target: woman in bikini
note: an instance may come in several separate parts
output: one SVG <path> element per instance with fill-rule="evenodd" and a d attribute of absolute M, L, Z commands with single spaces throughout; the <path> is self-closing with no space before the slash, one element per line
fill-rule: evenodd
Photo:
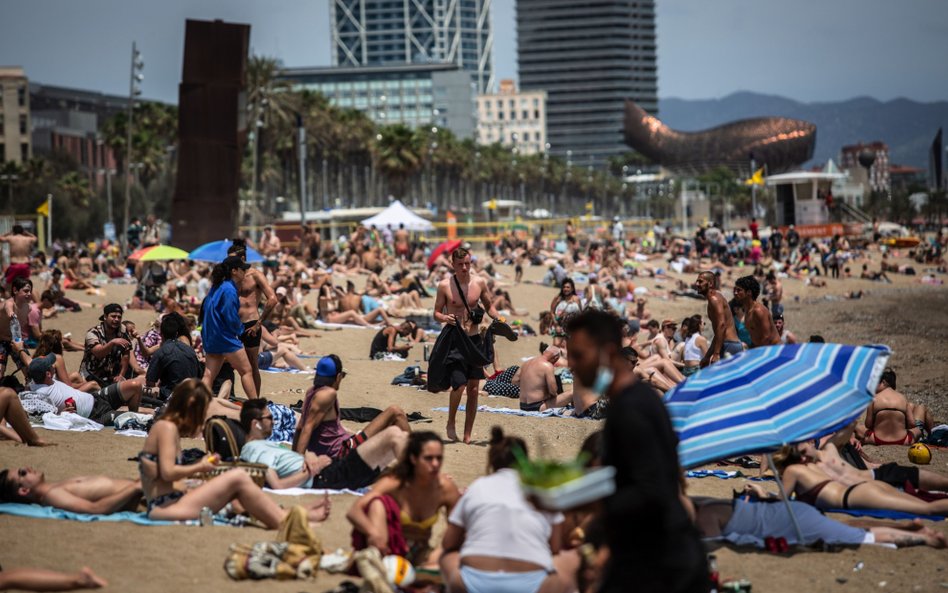
<path fill-rule="evenodd" d="M 209 480 L 197 488 L 184 492 L 175 488 L 175 483 L 215 469 L 220 459 L 210 455 L 193 464 L 184 465 L 180 463 L 182 437 L 192 438 L 198 434 L 204 423 L 205 414 L 212 396 L 208 388 L 197 379 L 187 379 L 177 386 L 160 420 L 155 422 L 139 455 L 139 468 L 142 484 L 142 491 L 147 504 L 147 513 L 150 519 L 179 521 L 198 519 L 203 508 L 208 507 L 215 513 L 233 503 L 252 517 L 258 520 L 270 529 L 277 529 L 287 513 L 263 492 L 243 470 L 235 469 Z M 324 521 L 329 513 L 328 498 L 305 509 L 311 523 Z"/>
<path fill-rule="evenodd" d="M 707 352 L 709 345 L 707 339 L 700 334 L 703 327 L 703 319 L 699 316 L 685 318 L 682 331 L 685 339 L 682 356 L 684 367 L 680 370 L 685 377 L 691 376 L 699 370 L 701 361 Z"/>
<path fill-rule="evenodd" d="M 432 529 L 439 518 L 442 508 L 449 514 L 461 496 L 453 479 L 441 473 L 443 458 L 443 446 L 441 438 L 431 431 L 413 432 L 398 464 L 375 483 L 370 492 L 361 498 L 350 508 L 347 517 L 353 526 L 353 547 L 357 550 L 370 546 L 378 548 L 382 555 L 395 554 L 404 556 L 416 567 L 436 567 L 441 549 L 432 550 L 430 543 Z"/>
<path fill-rule="evenodd" d="M 927 502 L 904 493 L 885 483 L 875 480 L 846 483 L 834 480 L 810 461 L 798 446 L 785 446 L 773 455 L 774 466 L 782 476 L 786 492 L 796 494 L 796 500 L 810 504 L 820 509 L 874 509 L 891 510 L 926 515 L 948 515 L 948 499 Z M 774 497 L 755 484 L 748 484 L 749 489 L 761 497 Z"/>

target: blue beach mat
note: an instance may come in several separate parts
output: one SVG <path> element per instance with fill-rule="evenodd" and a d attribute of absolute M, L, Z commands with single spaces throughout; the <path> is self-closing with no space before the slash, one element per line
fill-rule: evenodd
<path fill-rule="evenodd" d="M 83 522 L 129 522 L 140 525 L 150 526 L 173 525 L 191 525 L 195 526 L 201 523 L 197 520 L 179 521 L 153 520 L 148 518 L 146 514 L 127 511 L 108 514 L 90 514 L 67 511 L 53 507 L 32 504 L 10 503 L 0 503 L 0 514 L 42 519 L 56 519 Z M 221 515 L 216 515 L 214 519 L 214 525 L 219 526 L 227 525 L 241 526 L 247 523 L 249 519 L 241 516 L 228 519 Z"/>
<path fill-rule="evenodd" d="M 824 509 L 823 513 L 837 513 L 860 517 L 867 517 L 880 519 L 903 520 L 921 519 L 933 521 L 943 521 L 946 517 L 938 515 L 923 515 L 891 510 L 871 509 Z"/>

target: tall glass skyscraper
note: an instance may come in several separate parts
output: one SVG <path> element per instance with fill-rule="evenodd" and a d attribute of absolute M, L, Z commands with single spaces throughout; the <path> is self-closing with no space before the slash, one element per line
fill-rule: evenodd
<path fill-rule="evenodd" d="M 471 72 L 479 93 L 488 92 L 494 85 L 492 62 L 493 39 L 489 13 L 491 0 L 330 0 L 332 31 L 332 57 L 334 66 L 380 66 L 392 64 L 453 63 Z"/>
<path fill-rule="evenodd" d="M 547 135 L 551 154 L 570 158 L 575 165 L 603 165 L 610 156 L 621 154 L 630 150 L 623 141 L 624 100 L 631 99 L 652 114 L 657 115 L 657 80 L 654 0 L 517 0 L 518 65 L 521 90 L 541 89 L 547 91 Z"/>

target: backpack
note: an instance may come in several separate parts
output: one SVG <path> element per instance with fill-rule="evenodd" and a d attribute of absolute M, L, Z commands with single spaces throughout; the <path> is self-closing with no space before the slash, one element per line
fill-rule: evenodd
<path fill-rule="evenodd" d="M 221 416 L 214 416 L 206 421 L 204 429 L 205 446 L 208 452 L 220 455 L 222 461 L 238 461 L 242 446 L 247 442 L 245 432 L 237 421 Z"/>

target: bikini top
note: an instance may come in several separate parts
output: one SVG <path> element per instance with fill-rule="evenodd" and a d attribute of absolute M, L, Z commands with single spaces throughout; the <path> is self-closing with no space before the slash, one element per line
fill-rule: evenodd
<path fill-rule="evenodd" d="M 421 531 L 430 531 L 437 521 L 439 516 L 437 512 L 432 516 L 419 521 L 413 520 L 409 514 L 402 510 L 400 513 L 400 519 L 402 526 L 415 529 Z"/>
<path fill-rule="evenodd" d="M 142 459 L 155 463 L 159 479 L 160 475 L 159 454 L 141 451 L 137 454 L 140 475 L 143 475 Z M 179 454 L 175 460 L 175 465 L 182 465 L 183 457 Z"/>
<path fill-rule="evenodd" d="M 809 504 L 813 506 L 817 506 L 818 497 L 820 493 L 832 480 L 826 480 L 817 484 L 808 490 L 797 495 L 797 500 Z"/>
<path fill-rule="evenodd" d="M 907 420 L 907 415 L 905 411 L 901 409 L 895 408 L 881 408 L 874 411 L 873 416 L 873 420 L 875 425 L 875 420 L 877 416 L 880 412 L 887 411 L 893 411 L 901 413 L 906 422 L 906 428 L 913 428 L 908 425 Z"/>

